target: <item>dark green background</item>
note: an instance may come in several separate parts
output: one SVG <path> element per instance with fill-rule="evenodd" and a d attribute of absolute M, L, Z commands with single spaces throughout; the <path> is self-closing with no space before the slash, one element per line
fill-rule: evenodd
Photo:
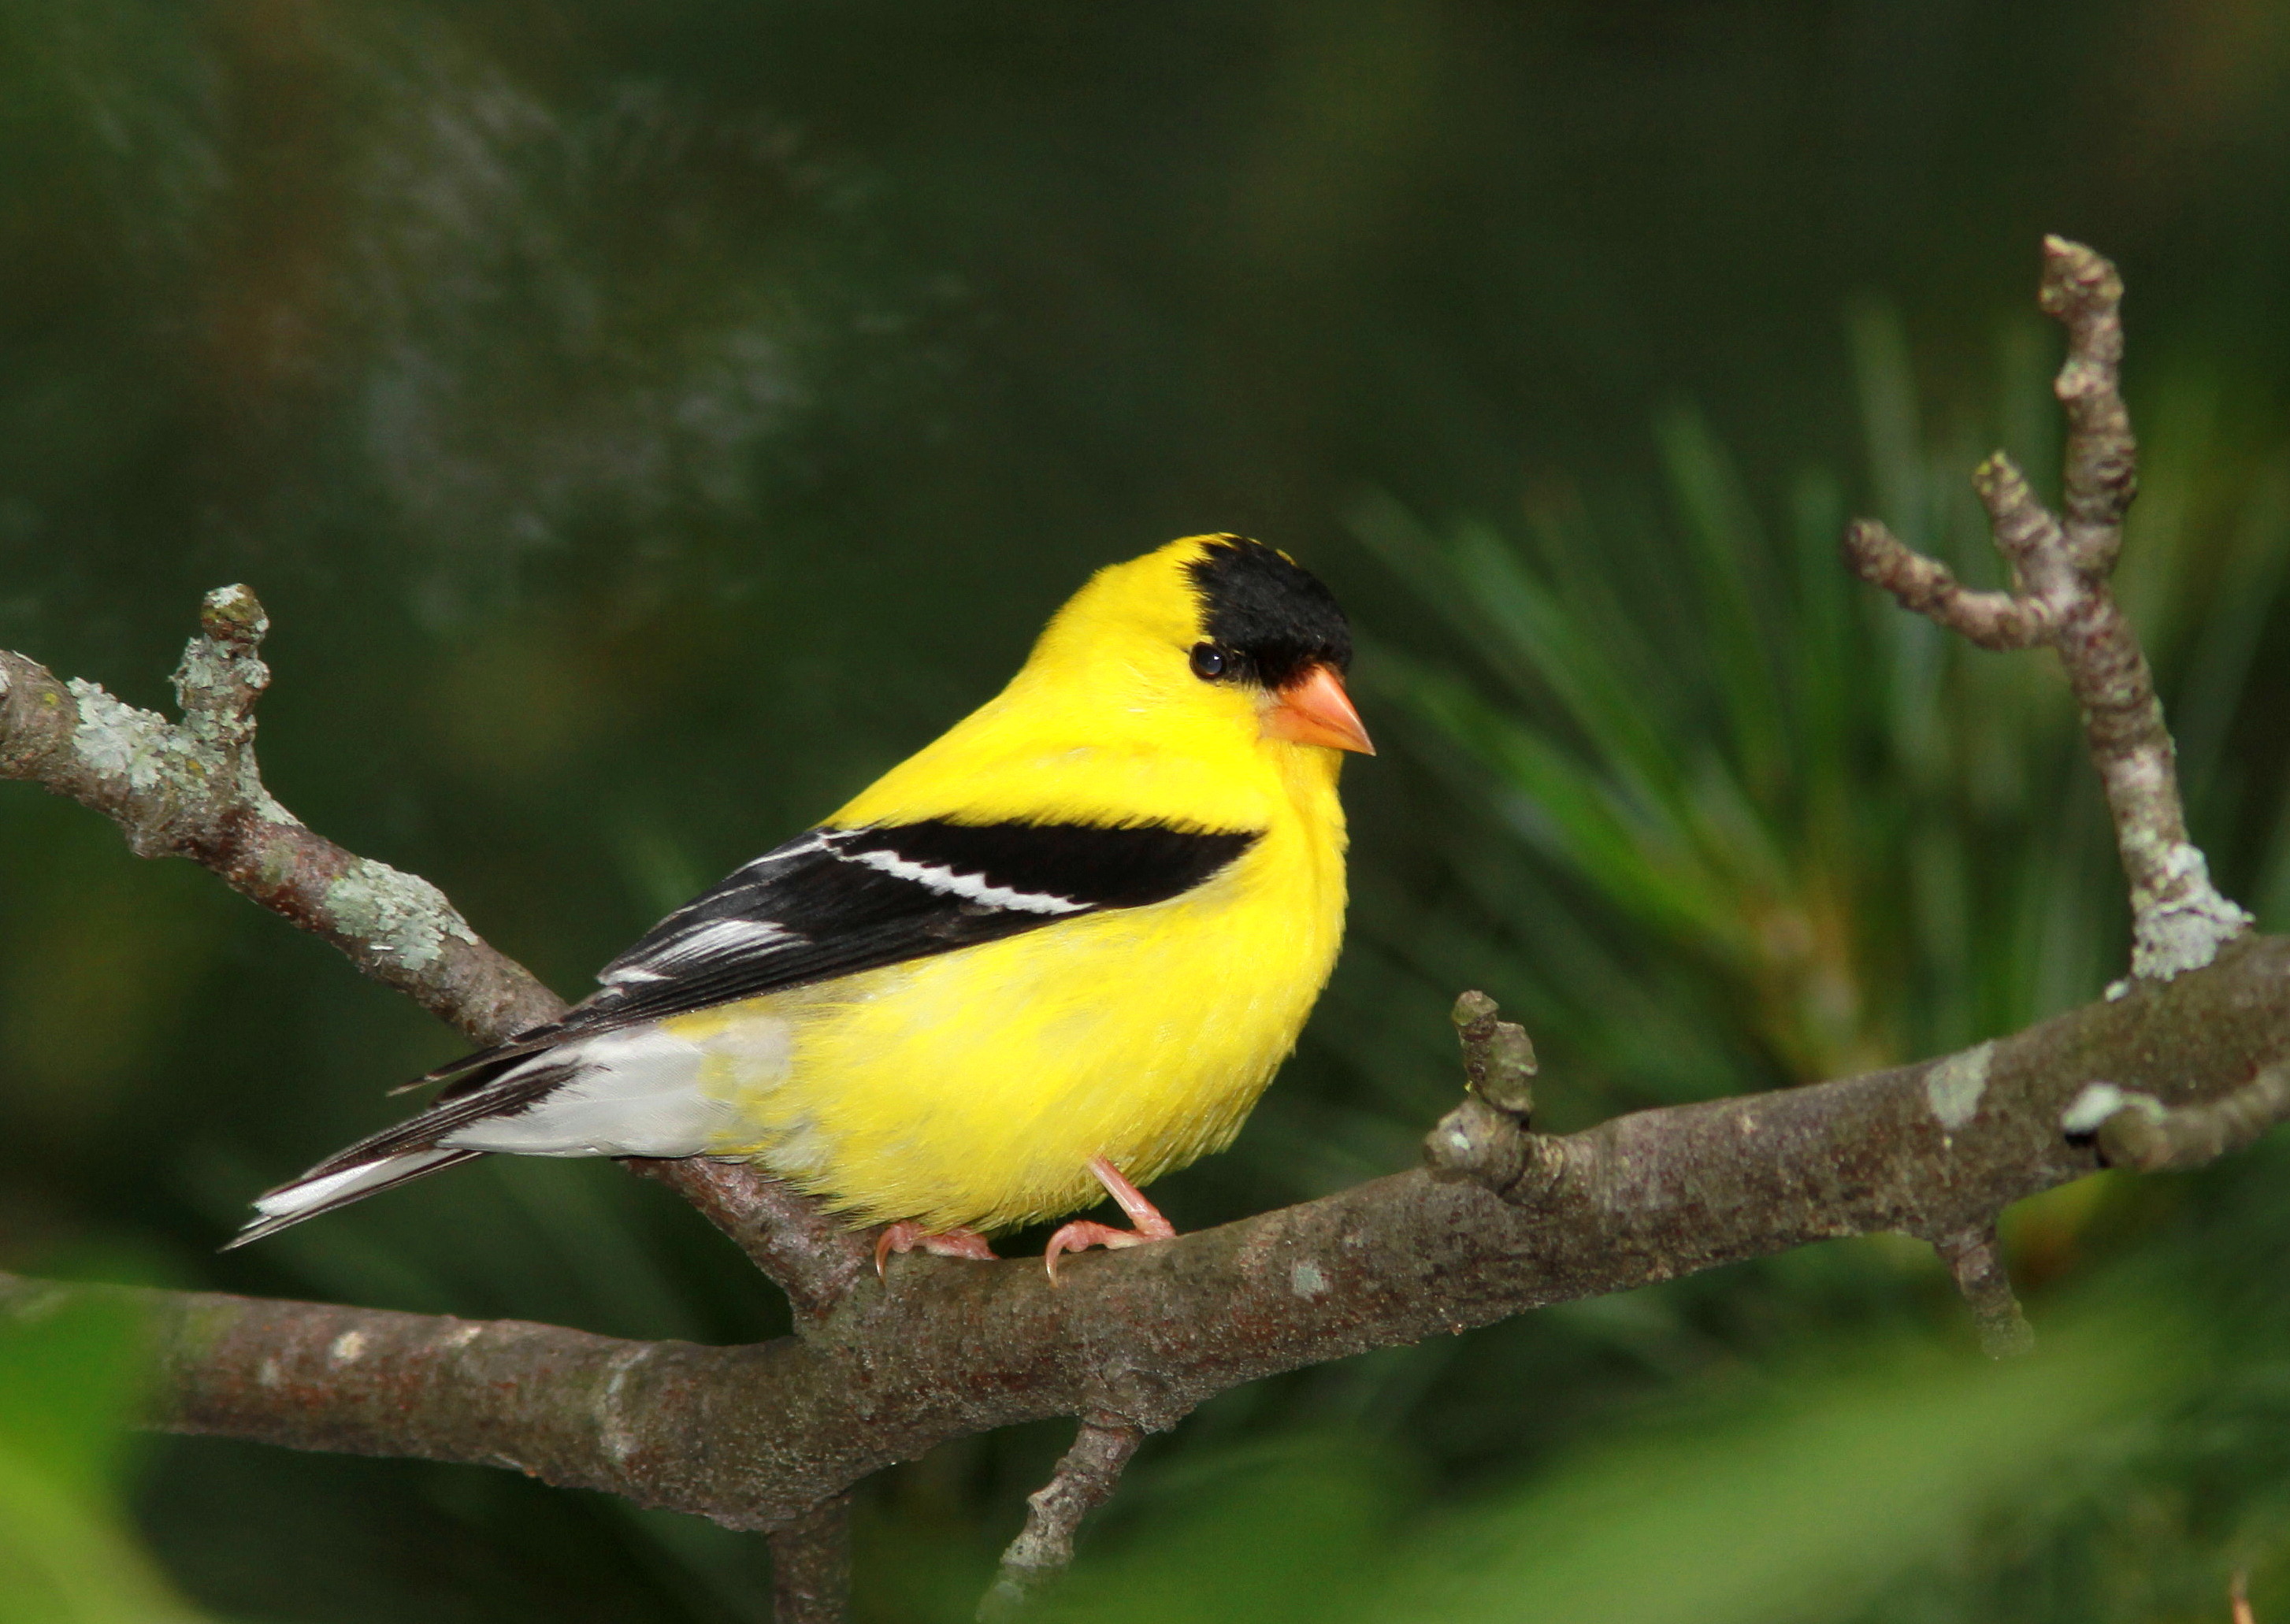
<path fill-rule="evenodd" d="M 1397 1168 L 1456 1092 L 1443 1009 L 1463 984 L 1494 989 L 1543 1043 L 1550 1121 L 1806 1078 L 1972 1040 L 2094 996 L 2123 963 L 2120 886 L 2055 678 L 1928 639 L 1834 572 L 1836 520 L 1861 509 L 1986 571 L 1960 476 L 1998 441 L 2044 467 L 2054 339 L 2031 314 L 2039 235 L 2060 230 L 2117 257 L 2131 287 L 2128 392 L 2151 452 L 2126 581 L 2187 746 L 2197 826 L 2228 889 L 2289 924 L 2278 591 L 2290 533 L 2283 369 L 2290 351 L 2290 10 L 2260 0 L 1184 4 L 0 0 L 0 644 L 155 706 L 204 589 L 244 580 L 274 617 L 261 751 L 272 789 L 316 828 L 442 884 L 490 939 L 568 992 L 669 905 L 814 818 L 992 691 L 1087 571 L 1191 531 L 1246 531 L 1292 550 L 1333 583 L 1363 631 L 1362 705 L 1385 754 L 1347 770 L 1356 828 L 1354 944 L 1304 1047 L 1236 1150 L 1158 1188 L 1181 1225 L 1209 1223 Z M 1234 1394 L 1148 1452 L 1072 1605 L 1093 1617 L 1413 1617 L 1415 1564 L 1509 1579 L 1437 1616 L 2078 1620 L 2222 1617 L 2227 1572 L 2254 1566 L 2262 1611 L 2286 1530 L 2281 1156 L 2262 1151 L 2193 1179 L 2091 1187 L 2042 1204 L 2014 1235 L 2054 1378 L 1983 1387 L 1961 1313 L 1920 1248 L 1855 1242 Z M 609 1167 L 486 1163 L 221 1258 L 247 1197 L 390 1116 L 381 1089 L 452 1052 L 451 1035 L 186 864 L 136 862 L 101 820 L 20 785 L 0 791 L 0 1266 L 713 1339 L 766 1334 L 781 1310 L 698 1220 Z M 288 1620 L 753 1620 L 766 1611 L 756 1542 L 488 1472 L 164 1441 L 112 1479 L 180 1592 L 216 1617 Z M 1062 1439 L 1055 1427 L 949 1447 L 870 1486 L 861 1521 L 863 1617 L 960 1617 Z M 1627 831 L 1549 808 L 1549 748 L 1642 812 Z M 1573 1578 L 1517 1563 L 1558 1548 L 1608 1552 Z M 1769 1504 L 1775 1551 L 1710 1517 Z M 1605 708 L 1569 685 L 1612 656 Z M 1608 1583 L 1676 1579 L 1661 1604 Z"/>

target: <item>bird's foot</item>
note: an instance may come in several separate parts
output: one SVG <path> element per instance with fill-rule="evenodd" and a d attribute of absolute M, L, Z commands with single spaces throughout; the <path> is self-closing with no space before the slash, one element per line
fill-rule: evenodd
<path fill-rule="evenodd" d="M 1151 1203 L 1105 1157 L 1093 1157 L 1087 1165 L 1135 1227 L 1126 1231 L 1091 1220 L 1078 1220 L 1063 1226 L 1050 1237 L 1045 1254 L 1045 1267 L 1053 1285 L 1058 1281 L 1057 1263 L 1061 1253 L 1095 1247 L 1123 1248 L 1174 1237 L 1178 1232 Z"/>
<path fill-rule="evenodd" d="M 902 1220 L 885 1227 L 875 1245 L 875 1260 L 879 1278 L 885 1275 L 888 1255 L 921 1250 L 934 1255 L 966 1258 L 988 1262 L 997 1259 L 986 1238 L 973 1230 L 959 1228 L 933 1232 L 915 1220 Z"/>

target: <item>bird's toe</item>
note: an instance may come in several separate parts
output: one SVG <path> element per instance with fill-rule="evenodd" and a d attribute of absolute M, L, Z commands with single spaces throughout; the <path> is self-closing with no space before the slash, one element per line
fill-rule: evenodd
<path fill-rule="evenodd" d="M 1058 1281 L 1058 1260 L 1062 1253 L 1101 1246 L 1110 1249 L 1134 1246 L 1170 1236 L 1117 1228 L 1095 1221 L 1079 1220 L 1064 1225 L 1051 1236 L 1045 1252 L 1045 1267 L 1053 1284 Z"/>
<path fill-rule="evenodd" d="M 975 1231 L 960 1227 L 941 1231 L 932 1231 L 915 1220 L 902 1220 L 887 1226 L 879 1236 L 874 1252 L 878 1277 L 885 1276 L 888 1258 L 893 1253 L 904 1253 L 918 1249 L 933 1255 L 965 1258 L 982 1261 L 998 1260 L 986 1237 Z"/>

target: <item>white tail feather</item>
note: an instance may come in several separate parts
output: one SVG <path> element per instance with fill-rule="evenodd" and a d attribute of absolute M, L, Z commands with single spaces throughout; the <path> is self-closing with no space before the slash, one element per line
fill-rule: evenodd
<path fill-rule="evenodd" d="M 452 1148 L 435 1148 L 387 1156 L 373 1162 L 286 1185 L 259 1198 L 255 1204 L 258 1214 L 224 1249 L 239 1246 L 316 1215 L 438 1168 L 470 1158 L 476 1152 Z"/>

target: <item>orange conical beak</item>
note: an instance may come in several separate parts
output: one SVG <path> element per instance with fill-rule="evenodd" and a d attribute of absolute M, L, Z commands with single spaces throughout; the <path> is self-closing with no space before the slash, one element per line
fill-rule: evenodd
<path fill-rule="evenodd" d="M 1277 691 L 1273 704 L 1264 715 L 1261 730 L 1266 736 L 1373 756 L 1376 752 L 1338 674 L 1330 666 L 1316 665 L 1303 676 Z"/>

